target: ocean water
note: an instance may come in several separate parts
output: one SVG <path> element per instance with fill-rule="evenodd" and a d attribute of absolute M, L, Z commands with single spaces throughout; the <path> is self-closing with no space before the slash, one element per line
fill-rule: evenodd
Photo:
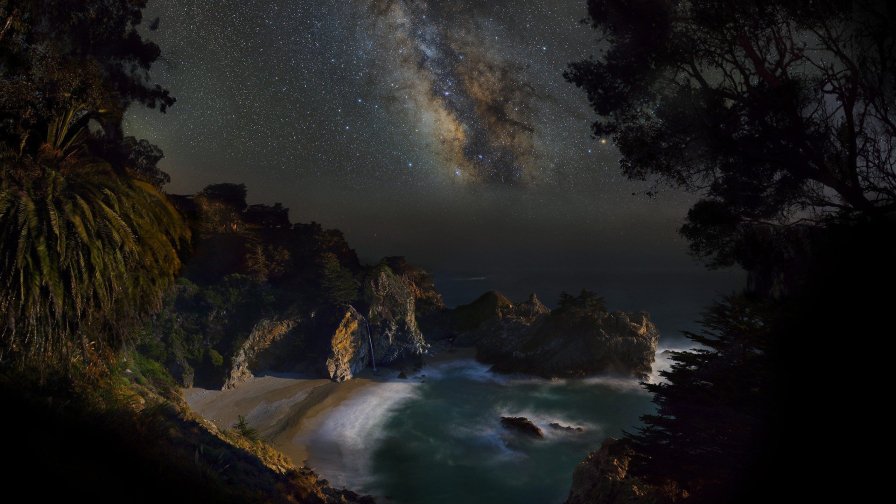
<path fill-rule="evenodd" d="M 375 386 L 331 411 L 321 429 L 313 435 L 311 465 L 334 484 L 374 495 L 381 502 L 400 504 L 483 503 L 547 504 L 563 502 L 569 490 L 574 468 L 589 452 L 598 448 L 604 439 L 638 427 L 640 415 L 654 410 L 649 396 L 634 379 L 604 377 L 581 380 L 546 380 L 528 377 L 499 375 L 489 372 L 487 366 L 471 360 L 455 360 L 431 366 L 407 380 L 392 380 Z M 532 439 L 501 427 L 501 416 L 526 416 L 544 431 L 544 439 Z M 572 432 L 550 428 L 550 423 L 582 428 L 584 432 Z M 664 356 L 660 354 L 657 368 L 663 365 Z"/>
<path fill-rule="evenodd" d="M 610 310 L 647 311 L 661 333 L 661 345 L 676 346 L 686 345 L 681 332 L 699 330 L 698 320 L 703 312 L 713 301 L 742 289 L 745 284 L 745 274 L 738 269 L 708 270 L 694 263 L 690 268 L 662 270 L 539 270 L 533 269 L 468 273 L 436 272 L 436 284 L 449 307 L 471 302 L 488 290 L 498 290 L 517 302 L 524 300 L 534 291 L 548 307 L 555 306 L 562 290 L 574 294 L 585 288 L 603 296 Z"/>
<path fill-rule="evenodd" d="M 308 441 L 311 447 L 310 465 L 334 484 L 377 496 L 378 502 L 400 504 L 502 504 L 556 504 L 565 501 L 576 465 L 607 438 L 638 429 L 640 416 L 654 409 L 651 398 L 634 379 L 610 378 L 552 381 L 522 376 L 512 377 L 490 373 L 487 366 L 467 359 L 430 366 L 409 380 L 387 380 L 335 408 Z M 553 305 L 562 290 L 575 292 L 584 287 L 604 295 L 611 309 L 649 311 L 661 334 L 660 347 L 677 350 L 693 345 L 682 336 L 681 330 L 698 330 L 697 317 L 713 300 L 730 293 L 743 284 L 743 274 L 736 271 L 618 271 L 569 272 L 528 270 L 524 272 L 437 273 L 437 282 L 449 307 L 471 301 L 489 289 L 498 289 L 517 301 L 536 291 L 547 304 Z M 528 439 L 501 427 L 500 416 L 526 416 L 545 431 L 545 439 Z M 651 380 L 658 380 L 658 371 L 668 365 L 668 356 L 659 351 Z M 580 433 L 550 429 L 551 422 L 585 429 Z"/>

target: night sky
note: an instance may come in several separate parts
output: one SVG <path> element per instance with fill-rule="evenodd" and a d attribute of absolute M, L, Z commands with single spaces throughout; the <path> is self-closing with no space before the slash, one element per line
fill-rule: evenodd
<path fill-rule="evenodd" d="M 365 261 L 388 255 L 404 255 L 446 279 L 486 277 L 488 285 L 513 290 L 508 282 L 549 290 L 595 288 L 609 276 L 668 274 L 705 278 L 677 233 L 691 198 L 670 189 L 651 199 L 642 193 L 653 186 L 625 180 L 613 145 L 590 134 L 591 113 L 584 94 L 561 78 L 567 63 L 590 56 L 596 46 L 594 31 L 579 22 L 585 15 L 585 0 L 416 1 L 412 0 L 152 0 L 145 18 L 162 17 L 158 31 L 148 34 L 164 51 L 152 77 L 173 91 L 179 102 L 166 114 L 134 108 L 126 122 L 130 134 L 150 139 L 166 152 L 162 167 L 173 176 L 168 192 L 188 194 L 212 182 L 242 182 L 248 185 L 250 202 L 281 202 L 291 208 L 291 219 L 340 228 Z"/>

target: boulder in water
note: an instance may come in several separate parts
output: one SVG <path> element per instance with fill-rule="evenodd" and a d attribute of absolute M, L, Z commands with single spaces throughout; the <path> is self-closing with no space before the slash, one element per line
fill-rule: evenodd
<path fill-rule="evenodd" d="M 585 431 L 582 427 L 578 427 L 566 426 L 556 422 L 549 423 L 550 428 L 557 430 L 565 431 L 570 432 L 575 432 L 580 433 Z"/>
<path fill-rule="evenodd" d="M 542 430 L 530 420 L 525 417 L 501 417 L 501 423 L 503 427 L 509 430 L 512 430 L 524 435 L 536 438 L 543 438 L 544 436 Z"/>

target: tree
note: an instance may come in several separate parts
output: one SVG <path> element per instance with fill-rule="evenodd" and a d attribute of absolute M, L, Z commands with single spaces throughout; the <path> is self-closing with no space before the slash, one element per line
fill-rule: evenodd
<path fill-rule="evenodd" d="M 896 18 L 896 4 L 875 0 L 736 1 L 732 0 L 588 0 L 590 23 L 603 36 L 597 57 L 570 65 L 565 78 L 585 90 L 598 118 L 593 127 L 594 135 L 612 138 L 622 154 L 621 168 L 632 179 L 652 179 L 701 194 L 682 230 L 691 241 L 693 251 L 719 266 L 739 261 L 751 250 L 742 243 L 757 226 L 780 228 L 804 223 L 815 224 L 831 219 L 875 218 L 896 210 Z"/>
<path fill-rule="evenodd" d="M 189 230 L 178 213 L 163 194 L 151 184 L 116 173 L 108 163 L 87 153 L 83 143 L 86 132 L 71 129 L 79 114 L 74 110 L 53 122 L 38 152 L 5 161 L 0 176 L 0 284 L 6 286 L 0 294 L 0 311 L 7 322 L 0 329 L 0 361 L 10 357 L 20 361 L 44 364 L 86 358 L 120 346 L 133 322 L 160 307 L 163 295 L 180 269 L 178 247 L 189 238 Z"/>
<path fill-rule="evenodd" d="M 253 278 L 260 282 L 275 280 L 282 278 L 289 271 L 290 256 L 289 252 L 285 247 L 274 245 L 259 243 L 249 244 L 246 256 L 246 268 Z"/>
<path fill-rule="evenodd" d="M 259 438 L 257 430 L 250 425 L 243 415 L 238 415 L 238 419 L 236 423 L 232 426 L 235 431 L 246 439 L 253 442 L 258 441 Z"/>
<path fill-rule="evenodd" d="M 132 176 L 145 181 L 161 189 L 166 184 L 170 181 L 170 175 L 159 168 L 158 163 L 164 158 L 164 154 L 161 149 L 157 146 L 144 139 L 139 140 L 132 136 L 128 136 L 123 139 L 123 152 L 127 157 L 124 164 L 128 169 L 128 173 Z"/>
<path fill-rule="evenodd" d="M 120 347 L 133 321 L 160 307 L 161 298 L 181 266 L 177 252 L 190 232 L 159 187 L 167 180 L 156 166 L 162 152 L 147 142 L 123 137 L 122 117 L 132 102 L 164 111 L 175 102 L 167 90 L 151 82 L 149 71 L 161 53 L 155 44 L 144 41 L 138 31 L 146 0 L 0 0 L 0 284 L 0 309 L 5 321 L 0 331 L 0 361 L 15 360 L 40 366 L 83 359 Z"/>
<path fill-rule="evenodd" d="M 73 110 L 79 110 L 71 130 L 93 130 L 84 140 L 84 146 L 93 155 L 106 161 L 117 173 L 127 172 L 160 188 L 171 179 L 156 166 L 163 156 L 161 150 L 147 141 L 123 136 L 122 119 L 127 108 L 134 102 L 165 112 L 175 101 L 167 89 L 151 82 L 149 71 L 160 55 L 158 45 L 144 40 L 136 29 L 142 22 L 142 12 L 147 0 L 108 1 L 104 0 L 0 0 L 0 157 L 9 159 L 39 149 L 51 122 Z"/>
<path fill-rule="evenodd" d="M 105 139 L 120 145 L 122 115 L 133 101 L 165 112 L 175 101 L 168 90 L 150 81 L 149 70 L 160 55 L 159 46 L 143 40 L 137 29 L 141 22 L 146 0 L 0 0 L 0 140 L 10 149 L 20 152 L 29 146 L 35 149 L 40 143 L 38 132 L 45 132 L 50 121 L 74 107 L 87 112 L 79 117 L 81 127 L 92 121 L 102 127 Z M 96 149 L 104 142 L 96 141 Z"/>
<path fill-rule="evenodd" d="M 657 413 L 643 416 L 644 427 L 638 433 L 626 435 L 636 452 L 634 471 L 652 483 L 663 486 L 672 481 L 679 490 L 684 490 L 697 501 L 710 502 L 730 500 L 745 488 L 745 480 L 755 475 L 766 444 L 771 408 L 769 403 L 773 378 L 771 362 L 776 313 L 772 304 L 741 296 L 727 299 L 714 305 L 704 316 L 702 333 L 685 333 L 691 340 L 700 345 L 696 350 L 674 353 L 672 369 L 660 373 L 665 382 L 644 385 L 654 396 Z"/>
<path fill-rule="evenodd" d="M 322 286 L 328 301 L 336 305 L 350 304 L 356 300 L 358 296 L 359 286 L 351 271 L 343 266 L 336 255 L 330 252 L 325 252 L 321 257 L 320 261 L 322 272 Z"/>

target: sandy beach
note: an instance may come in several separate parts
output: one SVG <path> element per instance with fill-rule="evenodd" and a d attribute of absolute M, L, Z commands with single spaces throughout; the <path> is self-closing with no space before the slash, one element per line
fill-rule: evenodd
<path fill-rule="evenodd" d="M 358 378 L 342 383 L 336 383 L 326 379 L 315 379 L 285 376 L 263 376 L 254 378 L 235 389 L 223 391 L 192 388 L 183 390 L 185 399 L 193 410 L 223 429 L 230 429 L 240 415 L 244 416 L 249 424 L 259 432 L 260 436 L 292 459 L 293 463 L 300 466 L 306 463 L 308 456 L 308 446 L 301 441 L 303 434 L 313 430 L 325 418 L 325 413 L 354 396 L 364 389 L 373 385 L 375 381 L 369 378 Z"/>
<path fill-rule="evenodd" d="M 307 465 L 312 455 L 312 436 L 328 418 L 328 414 L 353 399 L 361 399 L 365 393 L 375 395 L 371 388 L 388 383 L 414 382 L 413 378 L 407 381 L 397 379 L 398 370 L 383 367 L 377 374 L 368 369 L 349 382 L 337 383 L 327 379 L 302 377 L 291 375 L 266 375 L 255 377 L 234 389 L 224 391 L 193 388 L 183 390 L 184 397 L 193 410 L 223 429 L 231 429 L 241 414 L 260 436 L 286 455 L 298 466 Z M 450 348 L 426 357 L 426 365 L 433 365 L 457 359 L 469 359 L 475 357 L 475 350 L 471 348 Z M 326 458 L 330 454 L 313 452 L 321 458 Z M 425 367 L 420 373 L 426 375 Z"/>

